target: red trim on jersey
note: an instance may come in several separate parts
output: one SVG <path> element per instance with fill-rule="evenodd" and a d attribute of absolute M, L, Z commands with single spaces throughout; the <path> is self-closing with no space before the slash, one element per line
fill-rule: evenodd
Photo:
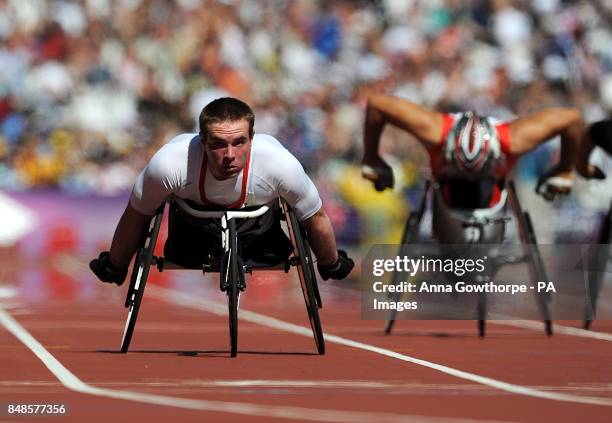
<path fill-rule="evenodd" d="M 443 117 L 442 135 L 440 140 L 441 144 L 444 144 L 453 126 L 455 120 L 454 120 L 452 116 L 448 114 L 444 114 Z"/>
<path fill-rule="evenodd" d="M 501 198 L 501 190 L 498 184 L 496 184 L 493 189 L 490 202 L 489 203 L 489 207 L 493 207 L 498 204 Z"/>
<path fill-rule="evenodd" d="M 250 150 L 243 170 L 241 194 L 237 201 L 229 205 L 221 205 L 208 200 L 205 191 L 205 185 L 207 169 L 207 156 L 205 151 L 204 153 L 200 174 L 199 187 L 201 199 L 204 204 L 231 209 L 238 209 L 242 207 L 246 197 L 248 176 L 249 172 L 251 154 Z"/>
<path fill-rule="evenodd" d="M 511 143 L 510 128 L 510 122 L 505 122 L 494 126 L 497 132 L 500 144 L 501 150 L 507 158 L 507 173 L 509 173 L 516 163 L 518 158 L 510 152 L 510 147 Z"/>

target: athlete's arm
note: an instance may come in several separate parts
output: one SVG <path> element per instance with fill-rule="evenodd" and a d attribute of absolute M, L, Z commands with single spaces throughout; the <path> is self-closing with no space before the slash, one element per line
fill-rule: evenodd
<path fill-rule="evenodd" d="M 319 273 L 323 280 L 334 279 L 345 279 L 354 267 L 354 261 L 342 250 L 336 250 L 336 243 L 333 228 L 329 219 L 323 208 L 320 208 L 316 213 L 302 222 L 308 233 L 311 247 L 318 260 L 317 265 Z"/>
<path fill-rule="evenodd" d="M 114 234 L 109 254 L 109 258 L 112 265 L 121 269 L 127 268 L 141 241 L 147 229 L 152 217 L 141 213 L 135 209 L 129 203 L 120 219 Z"/>
<path fill-rule="evenodd" d="M 556 194 L 568 194 L 572 188 L 574 176 L 574 164 L 583 133 L 584 127 L 580 111 L 574 108 L 552 108 L 540 111 L 518 119 L 510 123 L 510 153 L 519 156 L 529 152 L 539 145 L 557 136 L 561 136 L 561 150 L 559 163 L 546 172 L 540 177 L 535 190 L 547 200 L 552 200 Z"/>
<path fill-rule="evenodd" d="M 559 135 L 561 139 L 561 155 L 558 167 L 559 171 L 571 172 L 583 132 L 583 123 L 580 111 L 574 108 L 550 108 L 517 119 L 510 123 L 510 152 L 515 155 L 522 155 L 532 150 L 539 145 Z"/>
<path fill-rule="evenodd" d="M 318 264 L 323 265 L 328 265 L 334 263 L 338 257 L 335 237 L 331 221 L 322 207 L 314 215 L 301 222 L 307 231 L 312 250 L 317 258 Z"/>
<path fill-rule="evenodd" d="M 362 162 L 362 173 L 364 177 L 374 182 L 379 190 L 393 186 L 393 177 L 390 167 L 379 155 L 380 138 L 386 124 L 389 123 L 412 134 L 427 148 L 440 143 L 443 129 L 443 114 L 423 108 L 415 104 L 397 97 L 386 95 L 375 95 L 370 97 L 367 104 L 364 128 L 364 156 Z"/>
<path fill-rule="evenodd" d="M 429 110 L 401 98 L 387 95 L 375 95 L 370 97 L 367 104 L 364 133 L 364 157 L 372 157 L 378 155 L 378 150 L 380 138 L 385 125 L 389 123 L 412 134 L 423 143 L 427 145 L 435 145 L 441 142 L 443 119 L 443 114 Z"/>
<path fill-rule="evenodd" d="M 153 216 L 158 208 L 180 185 L 181 178 L 177 173 L 177 166 L 175 155 L 160 152 L 154 155 L 143 171 L 139 174 L 133 187 L 129 202 L 116 228 L 109 253 L 109 260 L 114 267 L 121 269 L 127 268 L 143 237 Z"/>
<path fill-rule="evenodd" d="M 278 193 L 294 210 L 298 219 L 308 232 L 312 249 L 320 264 L 327 265 L 337 260 L 336 242 L 332 225 L 322 206 L 322 202 L 318 192 L 312 180 L 308 177 L 299 161 L 286 150 L 280 150 L 274 170 L 279 173 Z"/>
<path fill-rule="evenodd" d="M 101 252 L 99 256 L 90 261 L 89 266 L 94 273 L 102 282 L 113 283 L 120 285 L 124 283 L 130 261 L 140 242 L 152 217 L 144 215 L 136 210 L 129 203 L 120 220 L 115 232 L 110 252 L 106 251 Z"/>
<path fill-rule="evenodd" d="M 269 168 L 275 175 L 273 183 L 276 187 L 278 196 L 283 198 L 294 210 L 298 219 L 307 231 L 312 249 L 318 261 L 317 266 L 322 279 L 344 279 L 352 270 L 354 263 L 344 251 L 337 251 L 335 236 L 331 222 L 322 206 L 322 201 L 314 184 L 305 172 L 299 161 L 283 147 L 275 151 L 274 166 Z"/>

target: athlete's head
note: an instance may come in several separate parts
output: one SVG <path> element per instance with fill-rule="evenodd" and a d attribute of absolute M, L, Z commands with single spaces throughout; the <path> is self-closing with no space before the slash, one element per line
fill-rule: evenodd
<path fill-rule="evenodd" d="M 227 97 L 217 99 L 208 104 L 202 111 L 199 118 L 200 130 L 200 136 L 205 148 L 211 173 L 218 179 L 226 179 L 238 175 L 244 167 L 249 154 L 253 135 L 254 119 L 254 114 L 251 108 L 245 103 L 237 99 Z"/>
<path fill-rule="evenodd" d="M 492 126 L 487 118 L 480 116 L 473 112 L 467 112 L 458 119 L 450 132 L 446 144 L 446 159 L 454 164 L 457 170 L 467 175 L 477 176 L 490 171 L 495 159 L 499 156 L 499 142 L 495 130 Z"/>

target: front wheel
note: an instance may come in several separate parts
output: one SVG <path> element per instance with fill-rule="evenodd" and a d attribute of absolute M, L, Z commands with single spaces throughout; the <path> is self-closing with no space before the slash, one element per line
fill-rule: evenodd
<path fill-rule="evenodd" d="M 237 250 L 237 237 L 235 220 L 230 218 L 229 223 L 229 250 L 226 255 L 225 272 L 222 273 L 225 278 L 224 284 L 228 300 L 229 333 L 230 337 L 230 357 L 237 357 L 238 337 L 238 313 L 240 289 L 241 273 L 243 270 L 238 257 Z"/>
<path fill-rule="evenodd" d="M 229 324 L 230 340 L 230 357 L 237 357 L 238 333 L 238 309 L 239 293 L 237 292 L 237 288 L 235 284 L 232 284 L 232 287 L 227 291 L 228 303 Z"/>

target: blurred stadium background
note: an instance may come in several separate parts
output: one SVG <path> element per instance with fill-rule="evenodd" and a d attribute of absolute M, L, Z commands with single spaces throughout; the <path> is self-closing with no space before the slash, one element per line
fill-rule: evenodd
<path fill-rule="evenodd" d="M 360 176 L 361 134 L 366 97 L 373 93 L 391 93 L 446 112 L 469 108 L 504 119 L 549 106 L 570 105 L 580 107 L 587 122 L 608 116 L 612 108 L 612 1 L 408 0 L 347 1 L 285 0 L 0 0 L 0 190 L 1 240 L 5 257 L 42 257 L 56 250 L 91 255 L 107 247 L 136 176 L 153 153 L 176 133 L 194 131 L 199 111 L 209 101 L 224 94 L 239 97 L 254 106 L 257 131 L 273 134 L 299 158 L 319 188 L 342 245 L 362 250 L 374 243 L 398 243 L 403 222 L 428 174 L 426 155 L 418 144 L 397 130 L 387 129 L 383 141 L 384 153 L 392 158 L 399 182 L 396 191 L 378 194 Z M 516 176 L 525 205 L 534 215 L 540 243 L 591 240 L 612 196 L 612 178 L 602 182 L 577 181 L 575 194 L 550 206 L 533 194 L 534 179 L 555 159 L 556 147 L 552 142 L 522 160 Z M 597 153 L 593 160 L 612 174 L 610 160 Z M 0 283 L 11 278 L 10 267 L 5 266 Z"/>

